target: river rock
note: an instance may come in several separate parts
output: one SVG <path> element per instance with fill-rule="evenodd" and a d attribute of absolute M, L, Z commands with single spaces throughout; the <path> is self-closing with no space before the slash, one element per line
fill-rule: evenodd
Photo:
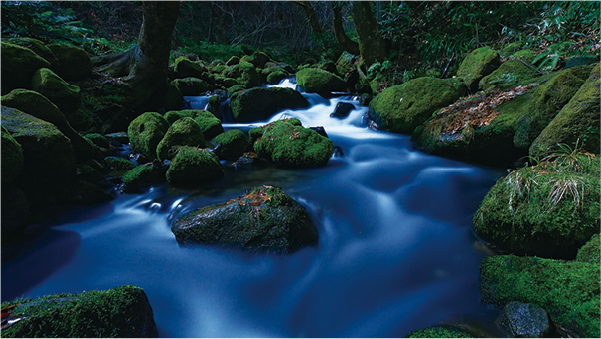
<path fill-rule="evenodd" d="M 238 83 L 243 86 L 247 88 L 258 86 L 261 84 L 261 77 L 257 71 L 252 63 L 242 60 L 241 60 L 239 64 L 233 67 L 237 68 L 237 72 L 239 72 L 239 76 L 237 78 Z"/>
<path fill-rule="evenodd" d="M 513 301 L 506 304 L 503 310 L 501 323 L 507 330 L 511 337 L 518 338 L 539 338 L 548 337 L 551 331 L 551 329 L 547 313 L 543 308 L 531 303 L 524 303 Z"/>
<path fill-rule="evenodd" d="M 58 66 L 53 65 L 54 71 L 62 78 L 67 81 L 80 81 L 92 76 L 93 65 L 90 57 L 84 49 L 75 46 L 64 44 L 50 44 L 46 46 L 49 48 L 59 61 Z"/>
<path fill-rule="evenodd" d="M 169 127 L 167 120 L 160 114 L 155 112 L 146 112 L 135 118 L 130 124 L 128 128 L 128 135 L 132 150 L 140 153 L 149 159 L 153 159 L 157 158 L 156 150 L 158 145 L 163 138 Z"/>
<path fill-rule="evenodd" d="M 483 301 L 502 307 L 512 301 L 535 304 L 545 309 L 548 313 L 552 321 L 582 337 L 600 337 L 601 314 L 599 306 L 600 302 L 600 266 L 596 264 L 529 257 L 519 257 L 512 255 L 498 255 L 485 258 L 480 269 L 480 288 Z"/>
<path fill-rule="evenodd" d="M 166 178 L 169 183 L 175 187 L 188 188 L 197 188 L 215 181 L 224 175 L 224 171 L 216 155 L 206 149 L 184 146 L 180 147 L 172 161 L 166 174 Z"/>
<path fill-rule="evenodd" d="M 20 299 L 10 303 L 3 303 L 1 306 L 16 305 L 12 312 L 14 318 L 23 315 L 23 319 L 2 330 L 3 337 L 61 337 L 65 338 L 88 337 L 157 337 L 157 330 L 153 316 L 153 312 L 146 295 L 141 288 L 130 285 L 124 285 L 109 290 L 84 292 L 79 294 L 68 294 L 52 295 L 34 299 Z"/>
<path fill-rule="evenodd" d="M 302 69 L 296 73 L 297 85 L 307 92 L 315 92 L 322 95 L 329 95 L 333 92 L 341 92 L 346 90 L 347 88 L 346 84 L 343 79 L 336 75 L 325 70 L 309 68 Z"/>
<path fill-rule="evenodd" d="M 573 259 L 578 251 L 595 233 L 599 233 L 600 215 L 599 177 L 601 173 L 600 157 L 587 154 L 581 154 L 557 159 L 553 162 L 543 162 L 538 165 L 515 170 L 497 182 L 485 197 L 473 218 L 473 229 L 478 236 L 505 251 L 520 255 L 533 255 L 550 258 Z"/>
<path fill-rule="evenodd" d="M 250 149 L 250 145 L 247 138 L 242 131 L 235 129 L 228 131 L 223 133 L 215 137 L 212 141 L 216 146 L 214 152 L 220 159 L 225 160 L 236 160 L 246 152 Z"/>
<path fill-rule="evenodd" d="M 411 134 L 415 128 L 429 119 L 435 110 L 451 104 L 465 94 L 465 87 L 456 79 L 441 79 L 430 77 L 422 77 L 408 82 L 401 85 L 391 86 L 380 93 L 370 102 L 368 114 L 370 119 L 377 123 L 379 129 L 386 130 L 396 133 L 407 134 Z"/>
<path fill-rule="evenodd" d="M 196 78 L 202 79 L 205 75 L 205 73 L 209 70 L 198 62 L 193 62 L 185 57 L 179 57 L 175 60 L 174 65 L 175 73 L 177 78 L 182 79 L 191 77 Z"/>
<path fill-rule="evenodd" d="M 599 114 L 599 103 L 601 100 L 600 90 L 601 86 L 600 75 L 600 66 L 597 64 L 586 81 L 546 127 L 542 131 L 531 144 L 529 151 L 529 155 L 534 158 L 542 158 L 552 153 L 558 144 L 567 144 L 573 149 L 579 147 L 592 153 L 599 154 L 600 147 L 599 138 L 600 115 Z"/>
<path fill-rule="evenodd" d="M 461 64 L 457 73 L 457 77 L 462 80 L 471 92 L 477 91 L 480 80 L 491 73 L 501 65 L 500 56 L 498 52 L 488 47 L 481 47 L 471 52 L 464 60 Z"/>
<path fill-rule="evenodd" d="M 203 95 L 206 91 L 210 90 L 210 86 L 204 81 L 200 79 L 192 77 L 189 77 L 181 79 L 176 79 L 171 83 L 178 87 L 180 91 L 183 96 L 194 96 Z"/>
<path fill-rule="evenodd" d="M 319 241 L 317 230 L 308 212 L 299 204 L 287 195 L 281 189 L 268 185 L 262 185 L 254 188 L 247 194 L 224 203 L 209 206 L 198 209 L 176 220 L 171 228 L 179 244 L 188 244 L 192 243 L 211 244 L 247 249 L 257 251 L 265 251 L 284 254 L 293 252 L 304 246 L 315 244 Z"/>
<path fill-rule="evenodd" d="M 27 48 L 31 50 L 36 54 L 44 59 L 50 63 L 52 68 L 59 66 L 59 61 L 52 51 L 41 41 L 36 39 L 30 38 L 12 38 L 6 40 L 6 42 L 23 47 Z"/>
<path fill-rule="evenodd" d="M 126 172 L 135 168 L 137 166 L 132 162 L 126 159 L 118 157 L 112 156 L 108 156 L 103 159 L 103 164 L 107 171 L 107 177 L 120 177 Z"/>
<path fill-rule="evenodd" d="M 10 107 L 16 108 L 26 113 L 53 124 L 64 134 L 70 139 L 74 149 L 78 161 L 83 161 L 97 157 L 100 151 L 89 141 L 83 137 L 76 131 L 72 127 L 58 107 L 44 96 L 37 92 L 24 89 L 16 89 L 5 95 L 1 99 L 3 105 Z"/>
<path fill-rule="evenodd" d="M 39 68 L 34 74 L 31 80 L 31 89 L 38 92 L 47 98 L 59 108 L 61 112 L 63 112 L 69 121 L 74 121 L 76 113 L 81 104 L 81 92 L 79 86 L 69 84 L 51 70 L 47 68 Z"/>
<path fill-rule="evenodd" d="M 340 102 L 336 105 L 334 112 L 330 114 L 330 118 L 331 117 L 342 119 L 345 118 L 349 115 L 350 111 L 354 110 L 356 108 L 352 103 Z"/>
<path fill-rule="evenodd" d="M 266 82 L 271 85 L 275 85 L 279 84 L 282 80 L 289 76 L 289 73 L 281 69 L 275 68 L 272 68 L 268 69 L 264 69 L 268 71 L 266 77 Z"/>
<path fill-rule="evenodd" d="M 124 173 L 122 177 L 122 181 L 123 185 L 121 190 L 126 193 L 139 193 L 144 188 L 152 185 L 164 183 L 166 180 L 166 172 L 162 165 L 159 161 L 152 161 L 154 162 L 139 166 Z"/>
<path fill-rule="evenodd" d="M 5 94 L 16 88 L 29 88 L 31 84 L 31 80 L 34 74 L 38 69 L 51 67 L 50 63 L 46 60 L 38 55 L 28 48 L 23 47 L 5 42 L 1 42 L 0 64 L 2 76 L 1 79 L 1 86 L 2 94 Z"/>
<path fill-rule="evenodd" d="M 177 120 L 170 126 L 162 140 L 158 143 L 156 152 L 159 160 L 163 161 L 171 159 L 170 149 L 174 146 L 183 146 L 204 147 L 205 141 L 204 136 L 198 123 L 193 119 L 189 117 L 184 117 Z"/>
<path fill-rule="evenodd" d="M 540 75 L 537 70 L 532 68 L 517 60 L 508 60 L 500 65 L 497 69 L 490 74 L 482 78 L 479 83 L 479 87 L 483 90 L 489 90 L 493 88 L 507 89 L 513 86 L 537 82 L 538 78 Z"/>
<path fill-rule="evenodd" d="M 293 124 L 288 119 L 273 122 L 262 127 L 263 133 L 254 143 L 254 150 L 259 156 L 267 159 L 278 167 L 288 169 L 293 169 L 322 167 L 326 165 L 332 155 L 334 148 L 333 142 L 329 139 L 308 128 Z"/>
<path fill-rule="evenodd" d="M 231 106 L 234 118 L 240 123 L 266 120 L 273 115 L 283 110 L 288 109 L 308 108 L 310 104 L 299 92 L 289 88 L 273 87 L 258 87 L 234 93 L 231 98 Z"/>

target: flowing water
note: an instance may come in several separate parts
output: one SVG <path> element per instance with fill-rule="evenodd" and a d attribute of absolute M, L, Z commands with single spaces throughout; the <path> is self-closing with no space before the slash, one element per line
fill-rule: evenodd
<path fill-rule="evenodd" d="M 2 265 L 2 301 L 66 292 L 73 293 L 131 284 L 143 287 L 149 299 L 160 335 L 167 337 L 400 337 L 411 331 L 444 321 L 477 323 L 487 328 L 497 312 L 481 302 L 478 287 L 479 266 L 484 256 L 470 232 L 471 219 L 480 201 L 502 172 L 423 154 L 414 150 L 409 137 L 366 129 L 363 117 L 367 109 L 352 97 L 323 98 L 314 94 L 304 94 L 313 105 L 307 110 L 284 111 L 271 118 L 298 117 L 306 126 L 323 126 L 335 145 L 343 149 L 324 168 L 304 170 L 252 169 L 227 169 L 225 177 L 202 191 L 183 191 L 161 185 L 139 195 L 119 194 L 115 200 L 95 208 L 76 209 L 61 217 L 48 233 L 16 259 Z M 257 253 L 211 246 L 179 246 L 170 230 L 173 219 L 197 207 L 229 200 L 260 184 L 280 186 L 297 201 L 306 207 L 316 222 L 319 233 L 319 243 L 288 255 Z M 328 117 L 340 100 L 357 106 L 345 120 Z M 223 124 L 226 129 L 236 128 L 247 130 L 261 124 Z M 205 105 L 206 96 L 193 99 L 197 105 Z"/>

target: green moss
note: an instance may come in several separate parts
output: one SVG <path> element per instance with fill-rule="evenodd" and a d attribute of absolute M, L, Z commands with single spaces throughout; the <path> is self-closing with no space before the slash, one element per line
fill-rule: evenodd
<path fill-rule="evenodd" d="M 442 325 L 436 325 L 421 329 L 410 332 L 405 338 L 475 338 L 472 334 L 465 330 L 459 327 L 441 324 Z"/>
<path fill-rule="evenodd" d="M 278 167 L 292 169 L 303 168 L 322 167 L 326 165 L 332 155 L 334 147 L 333 142 L 329 139 L 320 135 L 316 132 L 310 129 L 300 126 L 296 126 L 286 121 L 279 121 L 265 126 L 263 134 L 254 144 L 254 149 L 259 155 L 268 159 Z"/>
<path fill-rule="evenodd" d="M 500 57 L 498 52 L 488 47 L 481 47 L 473 51 L 465 58 L 457 72 L 457 77 L 463 80 L 470 91 L 475 92 L 478 88 L 478 84 L 480 80 L 491 73 L 500 66 Z"/>
<path fill-rule="evenodd" d="M 531 64 L 535 57 L 534 54 L 535 53 L 531 50 L 527 49 L 525 50 L 521 50 L 516 52 L 513 56 L 513 57 L 518 59 L 526 63 Z"/>
<path fill-rule="evenodd" d="M 432 114 L 437 109 L 449 105 L 465 94 L 465 88 L 457 79 L 440 79 L 428 77 L 424 77 L 412 80 L 402 85 L 392 86 L 384 90 L 375 97 L 370 104 L 368 113 L 370 118 L 377 123 L 380 129 L 387 130 L 397 133 L 411 134 L 415 128 L 425 122 Z"/>
<path fill-rule="evenodd" d="M 80 294 L 60 294 L 34 299 L 24 299 L 2 303 L 2 307 L 10 305 L 17 305 L 12 312 L 16 315 L 25 314 L 25 318 L 2 331 L 2 337 L 61 337 L 65 338 L 84 337 L 152 337 L 158 335 L 153 317 L 153 313 L 146 296 L 142 289 L 129 285 L 124 285 L 110 290 L 85 292 Z"/>
<path fill-rule="evenodd" d="M 10 134 L 5 128 L 2 128 L 1 133 L 1 163 L 1 179 L 3 184 L 9 186 L 14 179 L 19 175 L 23 167 L 24 160 L 21 146 Z"/>
<path fill-rule="evenodd" d="M 93 66 L 90 58 L 86 51 L 81 48 L 65 44 L 50 44 L 46 46 L 53 52 L 59 62 L 57 66 L 53 64 L 53 68 L 60 77 L 68 81 L 78 81 L 83 80 L 92 76 L 92 72 Z"/>
<path fill-rule="evenodd" d="M 258 87 L 243 91 L 234 93 L 231 97 L 231 106 L 234 117 L 237 122 L 243 122 L 264 121 L 278 112 L 287 109 L 307 108 L 311 105 L 299 92 L 289 88 L 273 87 Z"/>
<path fill-rule="evenodd" d="M 551 320 L 565 328 L 575 332 L 582 337 L 600 337 L 600 331 L 600 265 L 578 262 L 565 262 L 556 260 L 533 257 L 517 257 L 513 255 L 501 255 L 485 258 L 480 269 L 480 287 L 483 300 L 496 305 L 502 306 L 511 301 L 536 304 L 544 308 L 550 316 Z"/>
<path fill-rule="evenodd" d="M 155 112 L 146 112 L 134 119 L 130 124 L 128 128 L 128 135 L 130 142 L 133 151 L 141 153 L 147 158 L 154 159 L 157 157 L 156 150 L 159 143 L 163 138 L 169 127 L 168 123 L 163 116 Z"/>
<path fill-rule="evenodd" d="M 156 152 L 160 161 L 171 159 L 170 150 L 173 146 L 186 146 L 203 147 L 205 143 L 204 137 L 200 127 L 196 121 L 189 117 L 183 117 L 172 124 L 161 141 L 157 146 Z"/>
<path fill-rule="evenodd" d="M 84 136 L 84 138 L 85 138 L 94 144 L 99 147 L 105 148 L 105 149 L 110 147 L 110 145 L 108 139 L 101 134 L 97 133 L 89 133 Z"/>
<path fill-rule="evenodd" d="M 600 171 L 600 157 L 591 158 L 586 155 L 576 155 L 569 161 L 563 162 L 559 159 L 552 163 L 544 162 L 534 167 L 529 167 L 514 171 L 497 182 L 485 197 L 473 219 L 474 230 L 479 236 L 504 250 L 517 254 L 524 254 L 555 258 L 574 258 L 578 249 L 588 241 L 593 234 L 599 233 L 600 213 L 599 179 Z M 575 166 L 576 163 L 584 167 L 578 171 Z"/>
<path fill-rule="evenodd" d="M 266 80 L 268 84 L 275 85 L 279 84 L 284 78 L 288 77 L 288 73 L 282 70 L 278 69 L 277 69 L 268 73 Z"/>
<path fill-rule="evenodd" d="M 125 172 L 136 168 L 135 164 L 128 160 L 120 157 L 109 156 L 104 158 L 103 162 L 105 167 L 108 171 L 107 176 L 110 177 L 115 177 L 122 176 Z"/>
<path fill-rule="evenodd" d="M 238 67 L 240 75 L 237 79 L 238 82 L 248 88 L 259 86 L 261 82 L 261 79 L 259 74 L 256 70 L 253 64 L 245 61 L 241 61 L 236 67 Z"/>
<path fill-rule="evenodd" d="M 601 252 L 600 235 L 595 233 L 588 242 L 582 247 L 578 251 L 576 259 L 577 261 L 590 263 L 593 264 L 600 265 L 601 260 L 600 259 L 601 255 L 600 250 Z"/>
<path fill-rule="evenodd" d="M 8 93 L 15 88 L 28 88 L 31 83 L 31 79 L 37 69 L 51 67 L 50 63 L 29 49 L 16 45 L 4 42 L 1 42 L 0 64 L 2 76 L 1 81 L 2 94 Z"/>
<path fill-rule="evenodd" d="M 235 160 L 237 159 L 250 148 L 250 145 L 247 138 L 242 131 L 235 129 L 223 133 L 219 135 L 212 139 L 212 142 L 217 145 L 217 147 L 214 152 L 220 159 L 227 160 Z"/>
<path fill-rule="evenodd" d="M 124 173 L 121 179 L 123 183 L 122 190 L 127 193 L 138 193 L 143 188 L 155 184 L 159 184 L 165 181 L 165 173 L 160 166 L 156 166 L 152 163 L 146 165 L 138 166 Z"/>
<path fill-rule="evenodd" d="M 567 144 L 575 149 L 577 143 L 585 150 L 599 155 L 600 139 L 599 127 L 600 125 L 600 108 L 599 104 L 601 100 L 600 91 L 601 86 L 600 75 L 600 66 L 597 64 L 586 81 L 543 131 L 539 135 L 532 143 L 529 150 L 530 156 L 534 158 L 542 158 L 549 154 L 557 144 Z"/>
<path fill-rule="evenodd" d="M 514 42 L 510 43 L 505 46 L 499 51 L 499 55 L 502 57 L 509 57 L 513 55 L 517 52 L 521 50 L 524 44 L 523 42 Z"/>
<path fill-rule="evenodd" d="M 479 83 L 479 87 L 484 90 L 488 90 L 494 88 L 506 89 L 518 85 L 525 85 L 531 83 L 536 82 L 539 74 L 536 70 L 529 67 L 517 60 L 508 60 L 502 64 L 494 71 L 490 74 L 482 78 Z"/>
<path fill-rule="evenodd" d="M 190 77 L 186 78 L 173 80 L 172 84 L 176 85 L 184 96 L 195 96 L 205 94 L 203 93 L 207 91 L 211 88 L 206 82 L 197 78 Z"/>
<path fill-rule="evenodd" d="M 53 67 L 59 64 L 59 62 L 57 58 L 51 50 L 41 41 L 36 39 L 30 38 L 13 38 L 6 40 L 6 42 L 23 47 L 27 48 L 31 50 L 39 56 L 43 58 L 50 63 Z"/>
<path fill-rule="evenodd" d="M 70 117 L 77 111 L 81 104 L 81 96 L 80 87 L 75 85 L 71 85 L 66 82 L 51 70 L 47 68 L 39 68 L 34 74 L 31 80 L 31 88 L 43 95 L 51 101 L 67 116 L 67 120 L 71 120 Z"/>
<path fill-rule="evenodd" d="M 346 91 L 347 86 L 343 79 L 336 75 L 327 71 L 318 69 L 306 68 L 296 73 L 297 85 L 307 92 L 315 92 L 323 95 L 327 95 L 336 92 Z"/>
<path fill-rule="evenodd" d="M 198 62 L 193 62 L 188 59 L 184 57 L 178 57 L 175 61 L 174 66 L 176 74 L 178 78 L 187 78 L 191 77 L 198 78 L 203 78 L 204 73 L 208 71 L 207 68 L 202 65 Z"/>
<path fill-rule="evenodd" d="M 224 175 L 224 171 L 216 156 L 206 149 L 190 147 L 181 147 L 171 163 L 166 175 L 167 181 L 173 186 L 185 188 L 193 188 L 202 186 L 210 183 L 220 178 Z"/>
<path fill-rule="evenodd" d="M 569 101 L 583 84 L 592 70 L 592 66 L 580 66 L 571 68 L 560 72 L 555 75 L 548 81 L 537 87 L 530 101 L 528 110 L 519 123 L 514 141 L 517 147 L 529 148 L 532 142 L 553 119 L 558 113 Z"/>
<path fill-rule="evenodd" d="M 195 112 L 196 116 L 194 119 L 199 126 L 206 140 L 210 140 L 216 136 L 224 132 L 224 130 L 220 120 L 214 115 L 211 112 L 203 110 L 198 110 Z"/>

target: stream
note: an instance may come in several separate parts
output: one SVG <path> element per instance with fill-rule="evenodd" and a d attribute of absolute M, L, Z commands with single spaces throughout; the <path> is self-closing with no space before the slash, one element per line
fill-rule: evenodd
<path fill-rule="evenodd" d="M 287 117 L 298 117 L 305 127 L 321 125 L 342 153 L 334 155 L 325 168 L 303 170 L 255 169 L 227 169 L 225 177 L 201 191 L 186 191 L 163 185 L 154 187 L 142 194 L 118 194 L 115 200 L 92 208 L 74 208 L 53 220 L 51 230 L 16 258 L 2 265 L 2 300 L 112 288 L 124 284 L 132 284 L 145 289 L 161 337 L 403 337 L 411 331 L 444 322 L 470 324 L 493 332 L 497 310 L 481 302 L 478 284 L 479 266 L 486 254 L 470 231 L 471 219 L 481 200 L 503 172 L 424 154 L 414 150 L 410 137 L 368 129 L 363 118 L 368 108 L 360 106 L 356 97 L 342 96 L 325 99 L 316 94 L 302 93 L 313 104 L 307 110 L 286 110 L 275 115 L 269 121 Z M 261 184 L 279 186 L 295 200 L 306 207 L 316 223 L 320 242 L 285 256 L 211 246 L 179 246 L 170 228 L 173 220 L 195 208 L 232 199 Z M 330 118 L 337 102 L 351 102 L 357 107 L 344 119 Z M 248 130 L 266 122 L 249 124 L 224 123 L 224 128 Z M 206 97 L 187 97 L 191 104 L 204 105 Z M 287 80 L 280 86 L 294 86 Z"/>

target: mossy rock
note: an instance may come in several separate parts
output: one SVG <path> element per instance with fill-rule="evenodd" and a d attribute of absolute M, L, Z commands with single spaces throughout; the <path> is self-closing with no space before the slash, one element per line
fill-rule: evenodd
<path fill-rule="evenodd" d="M 600 265 L 601 249 L 600 238 L 600 234 L 594 234 L 588 242 L 579 249 L 577 255 L 576 260 L 580 262 L 584 262 L 593 264 Z"/>
<path fill-rule="evenodd" d="M 534 53 L 532 50 L 526 49 L 525 50 L 521 50 L 516 52 L 513 56 L 513 57 L 522 61 L 526 63 L 531 64 L 535 57 Z"/>
<path fill-rule="evenodd" d="M 271 85 L 275 85 L 279 84 L 282 80 L 289 76 L 289 74 L 283 70 L 277 69 L 276 70 L 269 72 L 267 76 L 266 77 L 266 82 Z"/>
<path fill-rule="evenodd" d="M 236 56 L 232 56 L 226 63 L 227 66 L 232 66 L 237 65 L 240 61 L 240 57 Z"/>
<path fill-rule="evenodd" d="M 6 40 L 6 42 L 23 47 L 28 48 L 39 56 L 43 58 L 50 63 L 53 68 L 59 65 L 59 61 L 52 51 L 42 41 L 32 38 L 13 38 Z"/>
<path fill-rule="evenodd" d="M 0 64 L 2 76 L 1 81 L 2 94 L 5 94 L 16 88 L 29 88 L 31 84 L 31 80 L 34 74 L 38 69 L 51 67 L 50 63 L 46 60 L 38 55 L 28 48 L 23 47 L 5 42 L 1 42 Z"/>
<path fill-rule="evenodd" d="M 126 193 L 139 193 L 142 189 L 152 185 L 160 184 L 166 181 L 165 170 L 154 162 L 149 164 L 138 166 L 124 173 L 121 179 L 123 184 L 122 191 Z"/>
<path fill-rule="evenodd" d="M 347 88 L 346 84 L 343 79 L 336 75 L 325 70 L 309 68 L 305 68 L 297 72 L 296 75 L 297 85 L 306 92 L 315 92 L 322 95 L 329 95 L 333 92 L 341 92 L 346 90 Z"/>
<path fill-rule="evenodd" d="M 600 336 L 600 269 L 600 265 L 573 261 L 569 262 L 535 257 L 519 257 L 512 255 L 499 255 L 484 259 L 480 269 L 480 288 L 483 301 L 494 304 L 501 307 L 512 301 L 537 304 L 546 310 L 552 321 L 582 337 L 596 338 Z"/>
<path fill-rule="evenodd" d="M 47 68 L 39 68 L 34 74 L 31 80 L 31 88 L 43 95 L 53 103 L 64 113 L 68 120 L 74 119 L 75 113 L 79 108 L 81 104 L 81 94 L 80 87 L 75 85 L 71 85 L 66 82 L 51 70 Z"/>
<path fill-rule="evenodd" d="M 192 117 L 183 117 L 175 122 L 171 125 L 158 145 L 156 152 L 159 160 L 164 161 L 172 158 L 170 151 L 173 146 L 185 146 L 204 147 L 205 141 L 204 136 L 198 123 Z"/>
<path fill-rule="evenodd" d="M 517 147 L 529 148 L 531 144 L 542 131 L 555 117 L 559 112 L 569 101 L 583 84 L 591 73 L 592 66 L 581 66 L 571 68 L 558 73 L 549 80 L 537 87 L 529 103 L 529 108 L 520 121 L 517 128 L 514 142 Z"/>
<path fill-rule="evenodd" d="M 24 164 L 23 151 L 20 144 L 16 141 L 6 129 L 2 127 L 1 134 L 1 149 L 0 147 L 1 155 L 1 182 L 6 187 L 11 185 L 12 183 L 20 174 Z"/>
<path fill-rule="evenodd" d="M 356 56 L 345 51 L 340 55 L 336 63 L 336 68 L 339 74 L 343 75 L 347 73 L 348 73 L 355 68 L 356 68 L 355 64 L 357 60 L 358 56 Z"/>
<path fill-rule="evenodd" d="M 500 65 L 497 69 L 490 74 L 482 78 L 479 83 L 479 88 L 486 90 L 493 88 L 507 89 L 514 86 L 537 82 L 537 78 L 539 74 L 536 70 L 529 67 L 517 60 L 508 60 Z"/>
<path fill-rule="evenodd" d="M 269 127 L 285 122 L 291 125 L 296 126 L 302 126 L 302 122 L 299 119 L 295 118 L 287 118 L 289 119 L 284 119 L 276 121 L 263 126 L 257 127 L 254 128 L 249 131 L 249 140 L 251 144 L 254 144 L 257 139 L 261 138 L 266 131 L 266 128 Z"/>
<path fill-rule="evenodd" d="M 58 66 L 53 64 L 54 71 L 62 78 L 67 81 L 80 81 L 91 77 L 93 68 L 92 62 L 89 55 L 84 49 L 70 45 L 64 44 L 50 44 L 46 46 L 51 50 L 58 60 L 59 62 Z"/>
<path fill-rule="evenodd" d="M 77 158 L 80 162 L 97 157 L 99 153 L 95 146 L 86 139 L 85 139 L 76 131 L 72 127 L 58 107 L 47 98 L 38 92 L 24 89 L 16 89 L 1 98 L 2 104 L 8 107 L 13 107 L 38 118 L 54 124 L 58 129 L 70 139 L 74 149 Z"/>
<path fill-rule="evenodd" d="M 536 166 L 523 168 L 512 172 L 506 177 L 499 179 L 487 194 L 473 218 L 474 231 L 480 237 L 505 251 L 520 255 L 533 255 L 551 258 L 572 259 L 576 257 L 577 250 L 587 242 L 594 234 L 599 233 L 600 215 L 600 183 L 599 178 L 601 171 L 600 158 L 584 154 L 561 154 L 552 162 L 545 161 Z"/>
<path fill-rule="evenodd" d="M 241 75 L 237 78 L 238 83 L 245 86 L 247 88 L 258 86 L 261 84 L 261 78 L 259 74 L 256 70 L 254 65 L 250 63 L 245 61 L 241 61 L 237 66 Z"/>
<path fill-rule="evenodd" d="M 216 146 L 215 153 L 220 159 L 225 160 L 236 160 L 243 154 L 249 150 L 250 146 L 247 138 L 242 131 L 235 129 L 225 132 L 220 134 L 211 140 Z"/>
<path fill-rule="evenodd" d="M 210 90 L 210 86 L 204 81 L 197 78 L 190 77 L 186 78 L 173 80 L 172 84 L 178 87 L 180 91 L 183 96 L 196 96 L 204 94 L 206 91 Z"/>
<path fill-rule="evenodd" d="M 463 80 L 465 84 L 471 92 L 477 91 L 480 80 L 490 74 L 500 66 L 501 62 L 499 53 L 489 47 L 481 47 L 471 52 L 464 60 L 461 64 L 457 73 L 457 77 Z"/>
<path fill-rule="evenodd" d="M 300 93 L 290 88 L 274 87 L 257 87 L 232 94 L 230 102 L 234 118 L 239 122 L 244 122 L 263 121 L 277 113 L 285 109 L 292 109 L 307 108 L 311 105 Z"/>
<path fill-rule="evenodd" d="M 432 326 L 426 328 L 413 331 L 406 335 L 405 338 L 474 338 L 474 336 L 468 331 L 462 328 L 461 327 L 443 324 L 440 324 Z"/>
<path fill-rule="evenodd" d="M 15 315 L 24 314 L 24 318 L 3 331 L 3 337 L 61 337 L 65 338 L 88 337 L 157 337 L 157 331 L 153 316 L 153 312 L 146 295 L 141 288 L 130 285 L 124 285 L 109 290 L 84 292 L 79 294 L 65 294 L 52 295 L 34 299 L 18 299 L 11 302 L 3 302 L 2 307 L 16 305 L 12 312 Z"/>
<path fill-rule="evenodd" d="M 502 57 L 508 57 L 512 56 L 517 52 L 521 50 L 524 45 L 524 43 L 519 41 L 518 42 L 514 42 L 510 43 L 504 47 L 499 51 L 499 55 Z"/>
<path fill-rule="evenodd" d="M 135 164 L 128 160 L 123 158 L 112 156 L 108 156 L 103 159 L 104 166 L 107 170 L 107 177 L 120 177 L 126 172 L 135 168 L 137 168 Z"/>
<path fill-rule="evenodd" d="M 379 129 L 386 130 L 397 133 L 406 134 L 411 134 L 415 128 L 423 123 L 430 117 L 435 110 L 448 105 L 452 103 L 465 94 L 465 87 L 456 79 L 440 79 L 429 77 L 424 77 L 412 80 L 402 85 L 391 86 L 380 93 L 370 102 L 368 114 L 370 118 L 377 123 Z"/>
<path fill-rule="evenodd" d="M 98 147 L 108 149 L 110 146 L 109 140 L 103 135 L 98 133 L 89 133 L 84 136 L 84 138 L 88 140 Z"/>
<path fill-rule="evenodd" d="M 180 148 L 171 162 L 166 174 L 166 178 L 169 183 L 175 187 L 188 188 L 197 188 L 215 181 L 224 176 L 224 171 L 216 156 L 208 150 L 194 147 L 185 146 Z"/>
<path fill-rule="evenodd" d="M 223 87 L 227 88 L 231 88 L 229 87 L 240 85 L 238 81 L 238 80 L 231 78 L 224 78 L 222 81 L 222 83 Z"/>
<path fill-rule="evenodd" d="M 542 158 L 551 153 L 557 144 L 566 144 L 573 148 L 579 147 L 592 153 L 599 154 L 600 146 L 600 103 L 601 99 L 600 92 L 601 85 L 600 76 L 600 66 L 597 64 L 586 81 L 563 107 L 555 117 L 542 131 L 531 144 L 529 151 L 529 155 L 534 158 Z"/>
<path fill-rule="evenodd" d="M 194 119 L 199 126 L 204 136 L 205 140 L 210 140 L 216 136 L 224 132 L 224 130 L 220 120 L 215 115 L 208 111 L 202 110 L 196 110 L 195 113 L 196 115 Z"/>
<path fill-rule="evenodd" d="M 155 112 L 146 112 L 134 119 L 130 124 L 128 128 L 128 135 L 133 152 L 134 151 L 142 154 L 149 159 L 153 159 L 157 158 L 156 150 L 158 145 L 163 138 L 169 127 L 168 123 L 163 116 Z"/>
<path fill-rule="evenodd" d="M 208 71 L 206 67 L 202 65 L 198 62 L 193 62 L 188 59 L 184 57 L 178 57 L 175 61 L 174 66 L 176 77 L 180 79 L 188 78 L 190 77 L 202 79 Z"/>
<path fill-rule="evenodd" d="M 192 243 L 211 244 L 257 251 L 263 251 L 284 254 L 293 252 L 305 246 L 316 244 L 318 240 L 318 233 L 310 215 L 303 207 L 287 195 L 282 189 L 267 185 L 262 185 L 254 188 L 247 194 L 222 204 L 211 205 L 193 211 L 175 220 L 171 228 L 179 244 L 188 244 Z"/>
<path fill-rule="evenodd" d="M 319 134 L 315 131 L 301 126 L 296 126 L 284 120 L 280 120 L 264 126 L 262 136 L 255 141 L 254 146 L 254 150 L 260 156 L 267 159 L 278 167 L 286 169 L 293 169 L 323 167 L 327 164 L 332 155 L 334 148 L 333 142 L 329 139 Z"/>

